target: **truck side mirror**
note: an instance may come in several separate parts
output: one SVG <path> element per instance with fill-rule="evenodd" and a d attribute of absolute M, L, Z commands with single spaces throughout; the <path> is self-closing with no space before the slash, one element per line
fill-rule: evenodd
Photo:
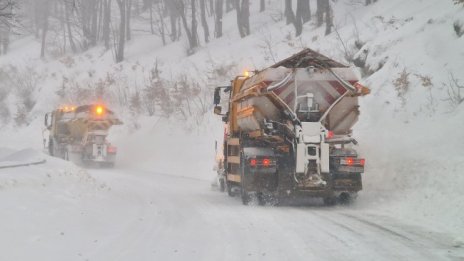
<path fill-rule="evenodd" d="M 214 104 L 217 105 L 220 103 L 221 98 L 220 93 L 221 87 L 216 87 L 214 93 Z"/>
<path fill-rule="evenodd" d="M 218 105 L 217 104 L 214 108 L 214 114 L 219 115 L 221 115 L 222 109 L 222 107 Z"/>

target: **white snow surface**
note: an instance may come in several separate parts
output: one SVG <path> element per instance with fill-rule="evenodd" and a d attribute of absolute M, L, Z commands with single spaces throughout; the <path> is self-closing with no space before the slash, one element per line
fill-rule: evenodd
<path fill-rule="evenodd" d="M 27 126 L 17 127 L 11 121 L 0 127 L 0 160 L 23 161 L 32 159 L 47 159 L 46 164 L 12 169 L 0 169 L 1 260 L 303 260 L 464 260 L 464 254 L 464 174 L 464 105 L 453 107 L 448 101 L 448 83 L 452 74 L 464 85 L 464 37 L 457 38 L 452 28 L 453 22 L 464 18 L 464 9 L 446 1 L 422 0 L 400 1 L 380 1 L 367 7 L 355 1 L 337 1 L 334 6 L 337 32 L 324 37 L 324 28 L 316 28 L 313 22 L 306 24 L 301 38 L 294 38 L 294 28 L 274 19 L 282 9 L 281 1 L 271 0 L 265 13 L 258 13 L 258 1 L 252 1 L 252 35 L 240 40 L 237 32 L 234 12 L 224 16 L 224 37 L 202 45 L 193 56 L 185 56 L 185 41 L 163 45 L 156 36 L 135 34 L 127 46 L 126 61 L 115 66 L 111 53 L 98 47 L 81 54 L 58 59 L 38 60 L 40 45 L 31 36 L 15 40 L 8 55 L 0 57 L 0 67 L 31 68 L 39 77 L 39 87 L 34 95 L 37 101 Z M 143 116 L 132 117 L 124 108 L 114 108 L 127 125 L 113 128 L 109 139 L 118 146 L 118 160 L 115 170 L 80 169 L 73 164 L 43 154 L 43 114 L 62 102 L 55 93 L 66 76 L 83 84 L 94 83 L 108 74 L 120 74 L 130 89 L 142 85 L 149 70 L 157 60 L 165 78 L 186 74 L 210 86 L 228 84 L 227 80 L 246 69 L 261 69 L 307 46 L 337 60 L 346 62 L 343 42 L 350 54 L 360 56 L 368 49 L 366 63 L 376 72 L 360 80 L 373 91 L 360 101 L 361 118 L 354 129 L 354 136 L 359 142 L 358 150 L 367 161 L 363 189 L 354 205 L 323 208 L 317 200 L 303 206 L 263 207 L 242 207 L 240 202 L 210 188 L 214 177 L 215 141 L 222 142 L 223 126 L 219 118 L 207 114 L 200 125 L 175 119 Z M 400 97 L 393 83 L 404 70 L 409 74 L 409 89 Z M 220 66 L 228 67 L 228 78 L 209 80 L 211 69 Z M 15 97 L 10 94 L 5 101 L 14 113 Z M 356 38 L 365 43 L 359 51 L 354 48 Z M 430 77 L 431 85 L 423 85 L 423 76 Z M 270 41 L 272 48 L 266 48 L 266 41 Z"/>

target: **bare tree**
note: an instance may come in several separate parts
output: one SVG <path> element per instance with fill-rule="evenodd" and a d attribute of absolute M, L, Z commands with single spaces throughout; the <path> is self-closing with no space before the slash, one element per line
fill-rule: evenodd
<path fill-rule="evenodd" d="M 116 52 L 116 62 L 120 62 L 124 60 L 124 52 L 125 42 L 126 22 L 126 12 L 127 0 L 116 0 L 117 3 L 119 8 L 120 14 L 119 38 L 117 45 Z"/>
<path fill-rule="evenodd" d="M 48 32 L 49 23 L 48 18 L 49 20 L 49 0 L 42 0 L 41 6 L 42 10 L 42 22 L 42 34 L 41 39 L 42 37 L 41 44 L 41 52 L 40 57 L 43 58 L 45 57 L 46 41 L 47 32 Z"/>
<path fill-rule="evenodd" d="M 103 0 L 103 8 L 104 10 L 102 30 L 102 36 L 106 50 L 110 48 L 110 34 L 111 14 L 111 0 Z"/>
<path fill-rule="evenodd" d="M 264 12 L 265 10 L 265 0 L 260 0 L 260 12 Z"/>
<path fill-rule="evenodd" d="M 329 0 L 325 0 L 325 8 L 326 27 L 325 35 L 327 35 L 331 33 L 331 30 L 333 26 L 333 20 L 332 9 Z"/>
<path fill-rule="evenodd" d="M 310 1 L 308 0 L 298 0 L 297 3 L 296 15 L 297 19 L 301 19 L 303 24 L 311 20 Z"/>
<path fill-rule="evenodd" d="M 292 8 L 292 0 L 285 0 L 285 11 L 284 11 L 286 19 L 286 23 L 287 25 L 291 23 L 295 23 L 295 15 Z"/>
<path fill-rule="evenodd" d="M 204 33 L 205 42 L 208 43 L 209 41 L 209 29 L 208 24 L 206 18 L 206 13 L 205 0 L 200 0 L 200 6 L 201 18 L 202 26 Z"/>
<path fill-rule="evenodd" d="M 185 31 L 188 39 L 189 45 L 189 52 L 192 53 L 197 46 L 198 48 L 199 40 L 198 42 L 197 26 L 196 13 L 196 9 L 195 0 L 191 0 L 191 5 L 192 17 L 191 28 L 189 28 L 189 27 L 186 16 L 186 10 L 185 5 L 183 1 L 179 1 L 179 5 L 180 15 L 183 25 Z"/>
<path fill-rule="evenodd" d="M 317 25 L 318 27 L 322 25 L 323 23 L 324 14 L 325 10 L 324 4 L 325 0 L 317 0 L 317 8 L 316 12 L 317 20 Z"/>
<path fill-rule="evenodd" d="M 171 41 L 175 41 L 179 40 L 179 36 L 177 27 L 177 23 L 179 16 L 179 8 L 176 6 L 180 5 L 176 2 L 179 0 L 167 0 L 169 1 L 165 1 L 169 14 L 170 17 L 171 33 L 170 35 Z"/>
<path fill-rule="evenodd" d="M 126 2 L 126 37 L 127 41 L 130 41 L 131 39 L 131 29 L 130 24 L 131 20 L 132 6 L 132 0 L 125 0 Z"/>
<path fill-rule="evenodd" d="M 222 37 L 222 27 L 223 21 L 222 23 L 223 15 L 223 0 L 216 0 L 215 5 L 215 10 L 216 8 L 215 14 L 216 12 L 215 23 L 215 37 L 218 38 Z"/>
<path fill-rule="evenodd" d="M 158 16 L 158 22 L 156 23 L 157 25 L 158 32 L 161 37 L 164 46 L 165 44 L 166 46 L 166 27 L 164 19 L 164 12 L 163 12 L 166 8 L 162 1 L 159 1 L 157 5 L 156 4 L 156 9 Z M 153 24 L 151 24 L 152 29 L 151 29 L 153 33 Z"/>
<path fill-rule="evenodd" d="M 14 8 L 15 4 L 16 3 L 11 0 L 0 0 L 0 55 L 5 54 L 9 51 L 8 50 L 10 39 L 9 39 L 11 28 L 11 21 L 13 18 L 13 6 Z"/>
<path fill-rule="evenodd" d="M 240 35 L 243 38 L 249 35 L 250 33 L 250 29 L 249 18 L 250 14 L 249 9 L 249 0 L 242 0 L 240 4 L 240 0 L 235 0 L 234 2 L 236 11 L 237 19 L 237 23 Z"/>
<path fill-rule="evenodd" d="M 233 10 L 234 8 L 234 1 L 236 0 L 226 0 L 226 13 L 227 13 Z"/>

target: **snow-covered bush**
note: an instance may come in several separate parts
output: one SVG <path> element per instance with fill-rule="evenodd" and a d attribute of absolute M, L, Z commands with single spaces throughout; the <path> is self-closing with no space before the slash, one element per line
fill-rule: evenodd
<path fill-rule="evenodd" d="M 410 73 L 406 71 L 406 69 L 405 68 L 393 82 L 393 84 L 397 93 L 397 95 L 400 99 L 401 100 L 403 105 L 405 105 L 406 101 L 406 100 L 405 96 L 409 89 L 410 84 L 409 77 Z"/>
<path fill-rule="evenodd" d="M 464 84 L 460 84 L 459 80 L 453 75 L 455 74 L 450 73 L 448 83 L 443 83 L 444 88 L 446 88 L 448 96 L 446 99 L 449 103 L 452 108 L 454 109 L 464 102 Z"/>

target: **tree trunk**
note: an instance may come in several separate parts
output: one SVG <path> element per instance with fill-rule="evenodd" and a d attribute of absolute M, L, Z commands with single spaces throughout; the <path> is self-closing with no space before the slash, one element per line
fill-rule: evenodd
<path fill-rule="evenodd" d="M 125 42 L 126 22 L 126 7 L 127 5 L 126 0 L 116 0 L 119 8 L 120 14 L 120 15 L 119 38 L 116 53 L 116 62 L 118 63 L 124 60 L 124 48 Z"/>
<path fill-rule="evenodd" d="M 303 24 L 309 21 L 310 21 L 311 17 L 310 4 L 309 0 L 298 0 L 297 5 L 297 17 L 300 13 L 301 19 L 302 17 Z"/>
<path fill-rule="evenodd" d="M 130 41 L 131 39 L 131 29 L 130 24 L 131 20 L 132 6 L 132 0 L 125 0 L 127 5 L 126 10 L 127 15 L 126 16 L 126 37 L 127 41 Z"/>
<path fill-rule="evenodd" d="M 316 12 L 317 20 L 317 25 L 318 27 L 322 25 L 323 23 L 324 11 L 325 13 L 324 2 L 326 0 L 317 0 L 317 8 Z"/>
<path fill-rule="evenodd" d="M 164 19 L 163 10 L 160 6 L 161 3 L 158 3 L 157 6 L 157 12 L 159 16 L 160 21 L 159 28 L 159 32 L 161 36 L 163 44 L 164 47 L 166 44 L 165 27 Z"/>
<path fill-rule="evenodd" d="M 239 31 L 241 38 L 243 38 L 249 35 L 250 34 L 249 15 L 250 15 L 249 8 L 249 0 L 242 0 L 241 4 L 240 5 L 240 0 L 235 0 L 235 3 L 234 1 L 237 17 L 237 23 Z"/>
<path fill-rule="evenodd" d="M 234 7 L 236 10 L 237 24 L 239 32 L 239 33 L 241 37 L 242 38 L 246 36 L 243 31 L 243 29 L 241 23 L 241 15 L 240 0 L 234 0 Z"/>
<path fill-rule="evenodd" d="M 72 52 L 76 53 L 77 52 L 77 48 L 75 44 L 73 39 L 73 35 L 71 26 L 70 17 L 69 5 L 68 1 L 65 1 L 64 3 L 65 13 L 65 17 L 68 34 L 68 37 Z"/>
<path fill-rule="evenodd" d="M 214 15 L 215 11 L 214 0 L 209 0 L 209 15 L 212 16 Z"/>
<path fill-rule="evenodd" d="M 196 19 L 196 0 L 191 0 L 192 18 L 192 25 L 191 23 L 192 29 L 191 28 L 192 36 L 192 42 L 195 43 L 191 46 L 192 48 L 193 49 L 197 47 L 199 43 L 199 40 L 197 31 L 198 23 Z"/>
<path fill-rule="evenodd" d="M 151 34 L 154 34 L 153 19 L 153 4 L 151 1 L 147 4 L 149 5 L 150 19 L 150 28 Z"/>
<path fill-rule="evenodd" d="M 242 4 L 241 8 L 242 16 L 241 14 L 242 20 L 242 25 L 244 29 L 246 36 L 250 35 L 250 26 L 249 19 L 250 15 L 249 6 L 249 0 L 242 0 Z"/>
<path fill-rule="evenodd" d="M 287 25 L 291 23 L 295 23 L 295 15 L 292 8 L 292 0 L 285 0 L 285 9 L 286 23 Z"/>
<path fill-rule="evenodd" d="M 265 0 L 260 0 L 260 12 L 264 12 L 265 10 Z"/>
<path fill-rule="evenodd" d="M 176 1 L 172 0 L 166 0 L 165 4 L 169 12 L 170 17 L 171 31 L 170 37 L 173 42 L 178 40 L 177 23 L 179 12 L 178 8 L 176 6 Z"/>
<path fill-rule="evenodd" d="M 222 37 L 222 28 L 223 10 L 223 0 L 216 0 L 216 9 L 215 14 L 216 12 L 215 23 L 215 37 L 218 38 Z"/>
<path fill-rule="evenodd" d="M 90 41 L 90 45 L 92 46 L 96 46 L 97 42 L 98 21 L 98 11 L 99 1 L 94 0 L 92 4 L 92 8 L 88 11 L 91 11 L 91 24 Z"/>
<path fill-rule="evenodd" d="M 108 50 L 110 47 L 110 33 L 111 13 L 111 0 L 104 0 L 104 4 L 103 2 L 104 8 L 103 28 L 102 31 L 103 39 L 105 47 Z"/>
<path fill-rule="evenodd" d="M 191 0 L 192 14 L 192 28 L 190 29 L 188 25 L 185 13 L 185 7 L 183 2 L 181 1 L 179 2 L 180 10 L 180 17 L 182 21 L 184 29 L 186 33 L 189 43 L 189 52 L 193 53 L 194 49 L 198 46 L 198 40 L 197 31 L 196 26 L 197 28 L 196 15 L 195 0 Z"/>
<path fill-rule="evenodd" d="M 226 13 L 227 13 L 231 11 L 235 8 L 235 1 L 237 0 L 226 0 Z"/>
<path fill-rule="evenodd" d="M 326 14 L 326 28 L 325 35 L 327 35 L 331 33 L 331 31 L 333 24 L 332 8 L 331 8 L 329 0 L 325 0 Z"/>
<path fill-rule="evenodd" d="M 208 43 L 209 41 L 209 29 L 208 24 L 206 18 L 206 11 L 205 0 L 200 0 L 201 18 L 202 25 L 204 33 L 205 42 Z"/>
<path fill-rule="evenodd" d="M 294 23 L 295 31 L 296 29 L 296 34 L 295 34 L 297 37 L 301 35 L 303 27 L 303 16 L 302 14 L 303 10 L 301 6 L 301 0 L 298 0 L 297 5 L 296 15 L 293 25 Z"/>
<path fill-rule="evenodd" d="M 43 3 L 43 7 L 42 5 L 43 10 L 42 31 L 41 52 L 40 57 L 43 58 L 45 57 L 46 40 L 46 36 L 48 31 L 49 21 L 48 23 L 49 11 L 49 4 L 48 0 L 45 0 Z"/>

